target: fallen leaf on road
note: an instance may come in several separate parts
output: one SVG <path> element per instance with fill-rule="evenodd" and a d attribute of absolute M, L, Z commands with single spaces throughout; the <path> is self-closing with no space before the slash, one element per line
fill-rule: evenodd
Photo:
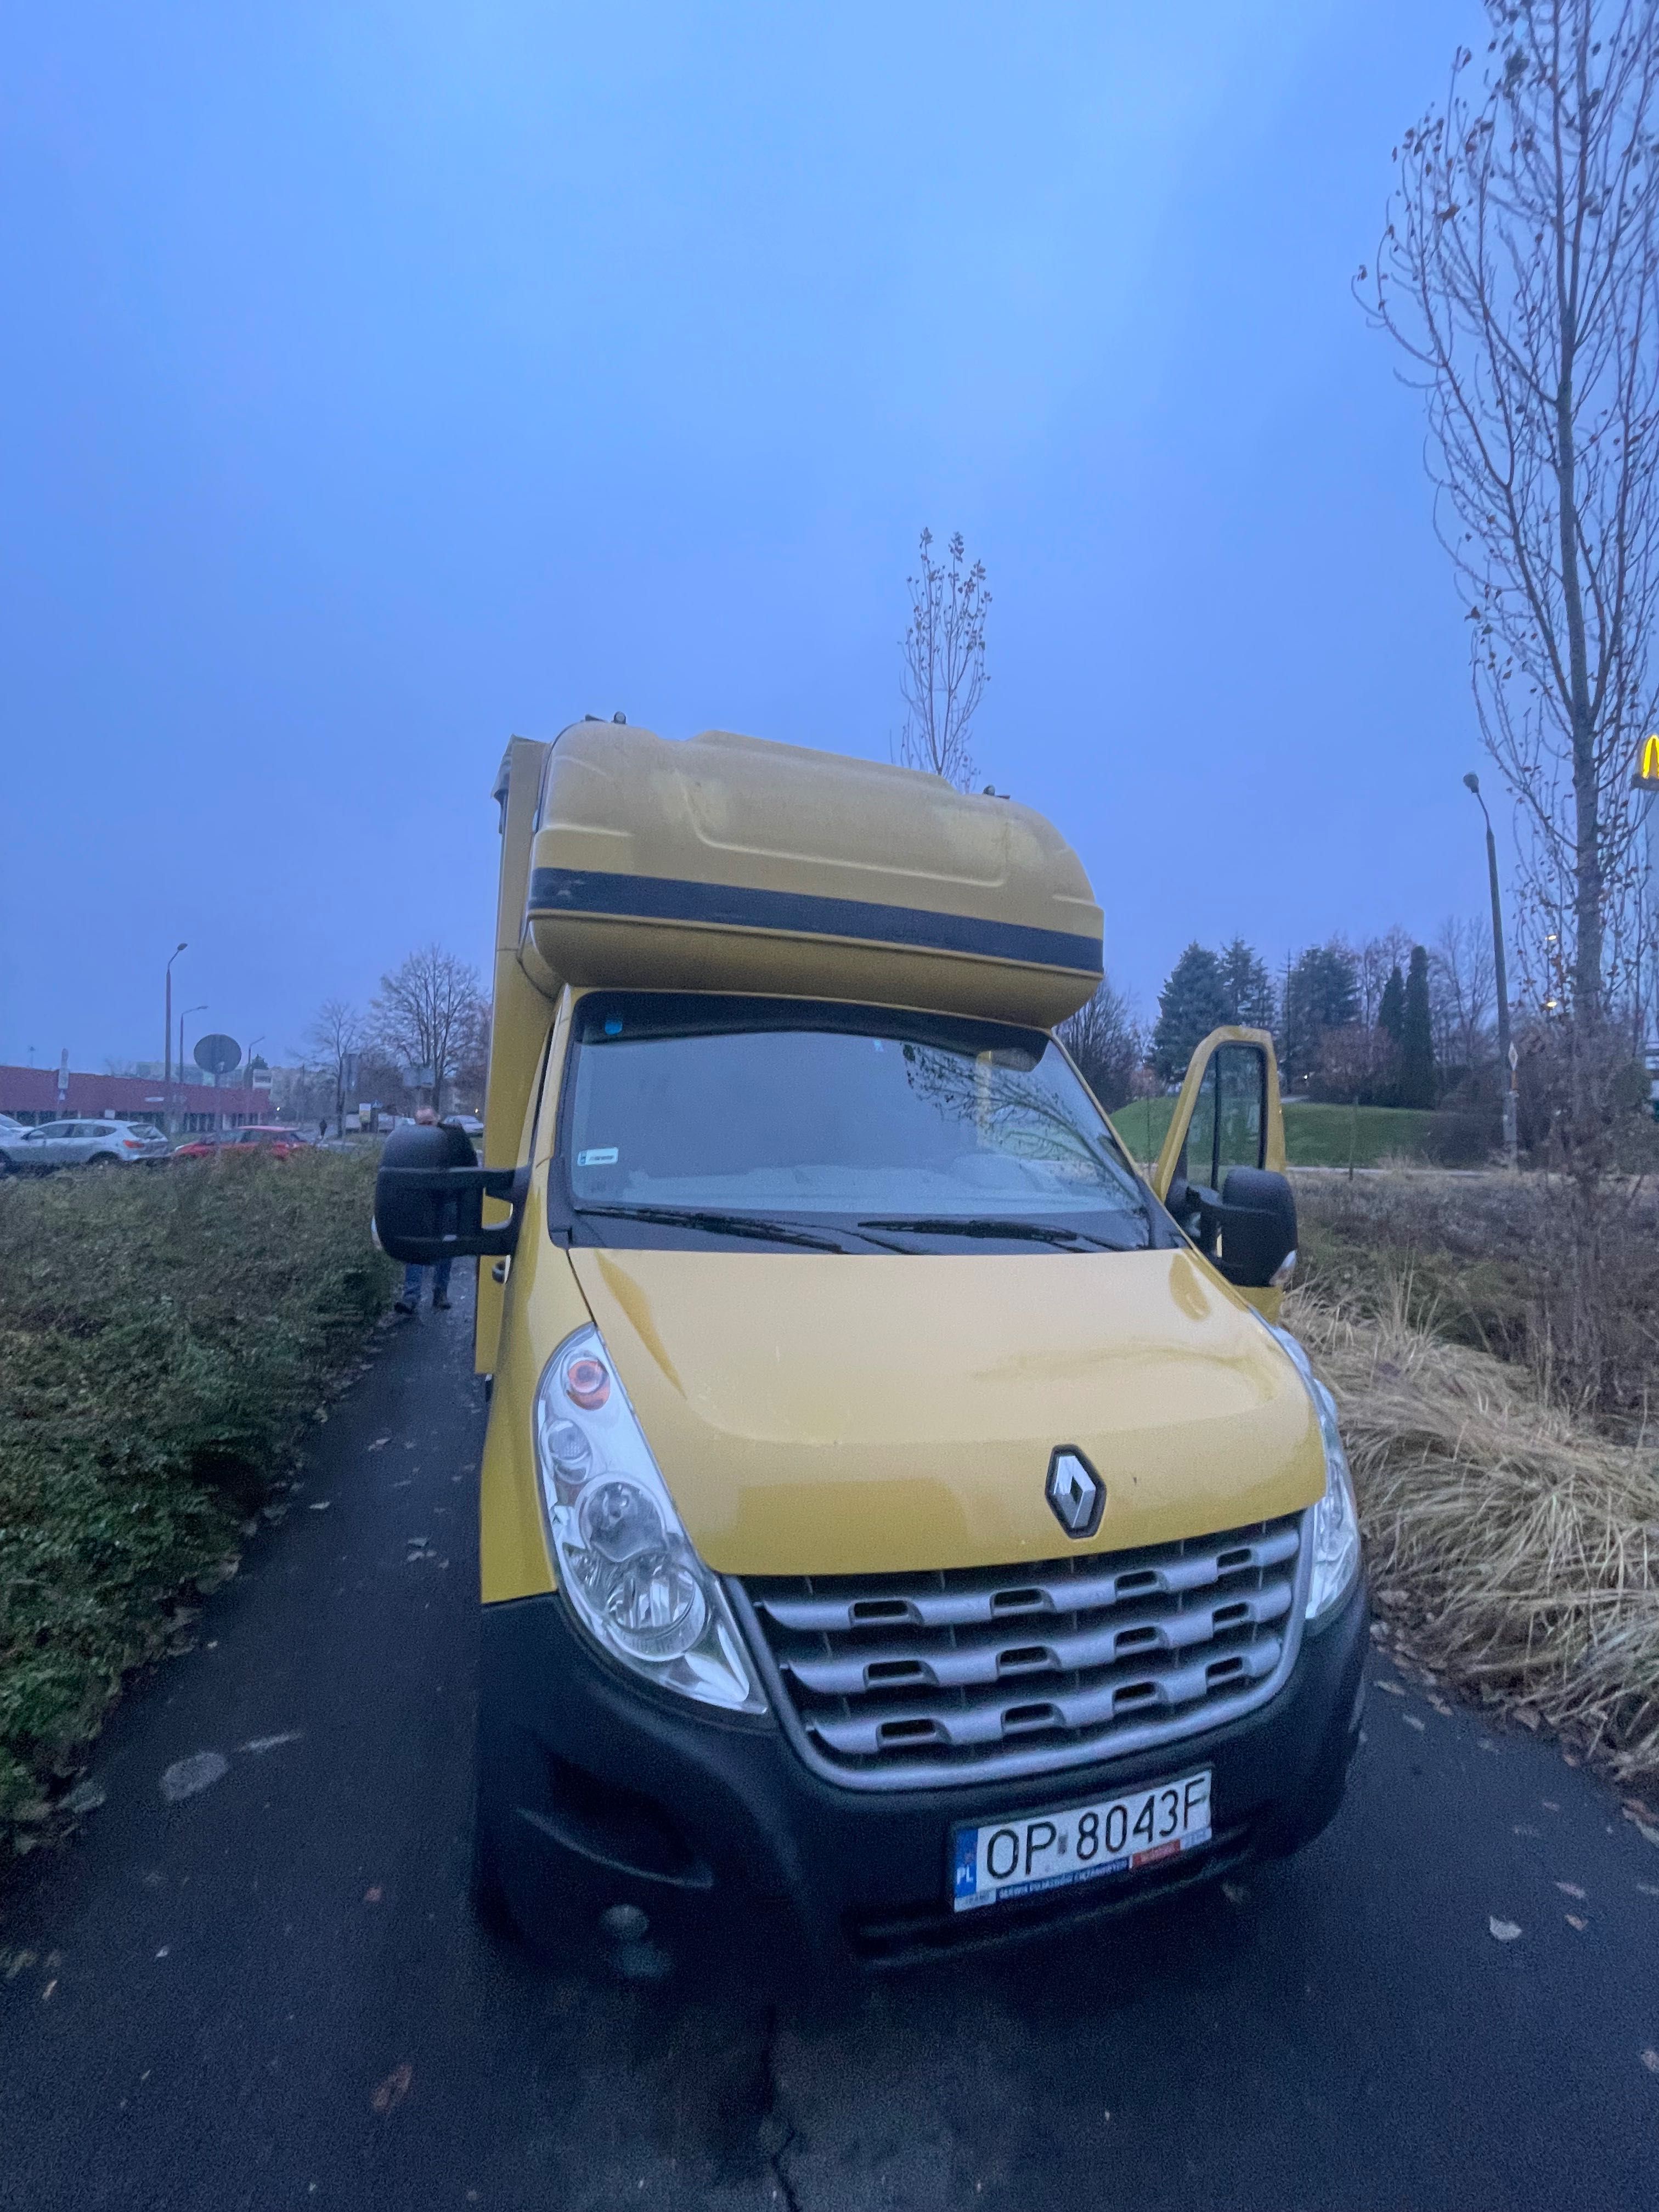
<path fill-rule="evenodd" d="M 249 1740 L 238 1747 L 242 1751 L 256 1754 L 260 1754 L 290 1743 L 302 1740 L 302 1731 L 293 1730 Z"/>
<path fill-rule="evenodd" d="M 1445 1717 L 1453 1717 L 1453 1708 L 1448 1702 L 1437 1696 L 1431 1696 L 1429 1700 L 1433 1710 Z"/>
<path fill-rule="evenodd" d="M 170 1803 L 180 1802 L 213 1785 L 228 1771 L 228 1760 L 219 1752 L 210 1750 L 193 1754 L 170 1765 L 161 1774 L 159 1786 L 165 1801 Z"/>
<path fill-rule="evenodd" d="M 1489 1916 L 1489 1929 L 1493 1938 L 1501 1942 L 1510 1942 L 1520 1937 L 1523 1930 L 1518 1923 Z"/>
<path fill-rule="evenodd" d="M 1537 1838 L 1540 1832 L 1536 1827 L 1528 1824 L 1515 1824 L 1512 1828 L 1512 1833 L 1517 1836 L 1530 1838 Z"/>
<path fill-rule="evenodd" d="M 1641 2054 L 1642 2063 L 1647 2069 L 1659 2075 L 1659 2051 L 1648 2047 Z"/>
<path fill-rule="evenodd" d="M 1536 1732 L 1540 1726 L 1540 1716 L 1536 1711 L 1527 1707 L 1517 1708 L 1513 1717 L 1519 1723 L 1531 1731 Z"/>
<path fill-rule="evenodd" d="M 1249 1892 L 1246 1886 L 1224 1880 L 1221 1885 L 1224 1894 L 1231 1905 L 1241 1905 L 1248 1900 Z"/>
<path fill-rule="evenodd" d="M 364 1899 L 365 1904 L 377 1905 L 382 1901 L 383 1893 L 381 1886 L 374 1884 L 365 1892 Z"/>
<path fill-rule="evenodd" d="M 1559 1892 L 1577 1900 L 1583 1900 L 1587 1894 L 1584 1889 L 1575 1884 L 1563 1881 L 1559 1881 L 1554 1884 Z"/>
<path fill-rule="evenodd" d="M 1405 1712 L 1401 1717 L 1406 1724 L 1419 1731 L 1425 1731 L 1426 1723 L 1419 1716 Z"/>
<path fill-rule="evenodd" d="M 80 1814 L 97 1809 L 106 1802 L 106 1793 L 101 1785 L 95 1781 L 88 1778 L 69 1792 L 62 1802 L 62 1809 L 74 1814 Z"/>
<path fill-rule="evenodd" d="M 313 1512 L 324 1512 L 331 1509 L 331 1501 L 325 1499 L 320 1501 L 313 1501 L 309 1504 L 308 1510 Z"/>
<path fill-rule="evenodd" d="M 368 1452 L 375 1452 L 384 1448 L 391 1440 L 390 1435 L 383 1435 L 374 1439 L 367 1448 Z"/>
<path fill-rule="evenodd" d="M 1636 1886 L 1639 1892 L 1649 1896 L 1659 1897 L 1659 1887 L 1638 1881 Z"/>
<path fill-rule="evenodd" d="M 1401 1697 L 1408 1694 L 1403 1686 L 1398 1682 L 1386 1678 L 1378 1678 L 1376 1686 L 1385 1692 Z"/>
<path fill-rule="evenodd" d="M 371 2096 L 372 2107 L 376 2113 L 384 2116 L 394 2110 L 406 2097 L 412 2083 L 413 2068 L 405 2061 L 398 2064 L 375 2088 Z"/>
<path fill-rule="evenodd" d="M 1626 1810 L 1626 1815 L 1637 1828 L 1638 1833 L 1650 1844 L 1659 1846 L 1659 1828 L 1650 1825 Z"/>
<path fill-rule="evenodd" d="M 1553 1813 L 1560 1811 L 1560 1807 L 1558 1802 L 1546 1799 L 1540 1800 L 1542 1808 Z"/>
<path fill-rule="evenodd" d="M 37 1954 L 31 1949 L 21 1949 L 13 1954 L 0 1953 L 0 1967 L 8 1981 L 13 1980 L 21 1972 L 36 1962 Z"/>
<path fill-rule="evenodd" d="M 1583 1932 L 1588 1928 L 1589 1923 L 1587 1919 L 1577 1915 L 1570 1913 L 1565 1916 L 1567 1923 L 1577 1931 Z"/>
<path fill-rule="evenodd" d="M 42 2002 L 49 2001 L 52 1996 L 58 1985 L 57 1978 L 53 1978 L 46 1985 L 42 1991 Z"/>

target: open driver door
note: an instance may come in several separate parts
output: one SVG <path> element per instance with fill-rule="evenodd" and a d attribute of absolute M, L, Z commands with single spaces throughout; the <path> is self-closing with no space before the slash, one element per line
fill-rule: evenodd
<path fill-rule="evenodd" d="M 1230 1026 L 1212 1030 L 1194 1052 L 1152 1178 L 1152 1188 L 1178 1224 L 1239 1292 L 1270 1322 L 1276 1322 L 1297 1261 L 1295 1201 L 1286 1178 L 1283 1114 L 1273 1041 L 1266 1030 Z"/>

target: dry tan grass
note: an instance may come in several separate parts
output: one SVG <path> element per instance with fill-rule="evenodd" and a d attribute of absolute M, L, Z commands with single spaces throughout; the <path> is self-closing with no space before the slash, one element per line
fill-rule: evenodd
<path fill-rule="evenodd" d="M 1659 1777 L 1659 1451 L 1613 1443 L 1553 1403 L 1527 1370 L 1431 1335 L 1408 1323 L 1409 1285 L 1402 1285 L 1391 1312 L 1359 1314 L 1301 1294 L 1287 1303 L 1286 1318 L 1335 1394 L 1356 1480 L 1379 1609 L 1414 1652 L 1448 1679 L 1553 1727 L 1632 1783 Z"/>

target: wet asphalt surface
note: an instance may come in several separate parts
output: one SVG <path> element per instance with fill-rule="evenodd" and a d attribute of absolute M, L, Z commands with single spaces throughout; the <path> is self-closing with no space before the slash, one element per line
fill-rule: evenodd
<path fill-rule="evenodd" d="M 398 1328 L 316 1438 L 286 1519 L 258 1537 L 196 1627 L 197 1646 L 142 1684 L 106 1729 L 89 1770 L 106 1798 L 66 1847 L 34 1855 L 0 1896 L 0 2204 L 21 2208 L 550 2207 L 793 2208 L 795 2212 L 1068 2208 L 1650 2206 L 1659 2200 L 1659 1857 L 1611 1792 L 1549 1747 L 1423 1692 L 1375 1690 L 1348 1801 L 1335 1826 L 1298 1861 L 1090 1930 L 835 1988 L 763 1991 L 734 1929 L 720 1987 L 684 1962 L 665 1983 L 628 1980 L 603 1944 L 556 1972 L 478 1928 L 465 1900 L 475 1602 L 475 1478 L 484 1415 L 463 1305 Z"/>

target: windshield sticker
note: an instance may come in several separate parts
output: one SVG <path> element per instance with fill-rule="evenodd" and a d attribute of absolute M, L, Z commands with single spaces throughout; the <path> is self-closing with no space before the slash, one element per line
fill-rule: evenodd
<path fill-rule="evenodd" d="M 584 1150 L 578 1153 L 576 1164 L 580 1168 L 615 1164 L 619 1159 L 619 1148 L 614 1146 Z"/>

